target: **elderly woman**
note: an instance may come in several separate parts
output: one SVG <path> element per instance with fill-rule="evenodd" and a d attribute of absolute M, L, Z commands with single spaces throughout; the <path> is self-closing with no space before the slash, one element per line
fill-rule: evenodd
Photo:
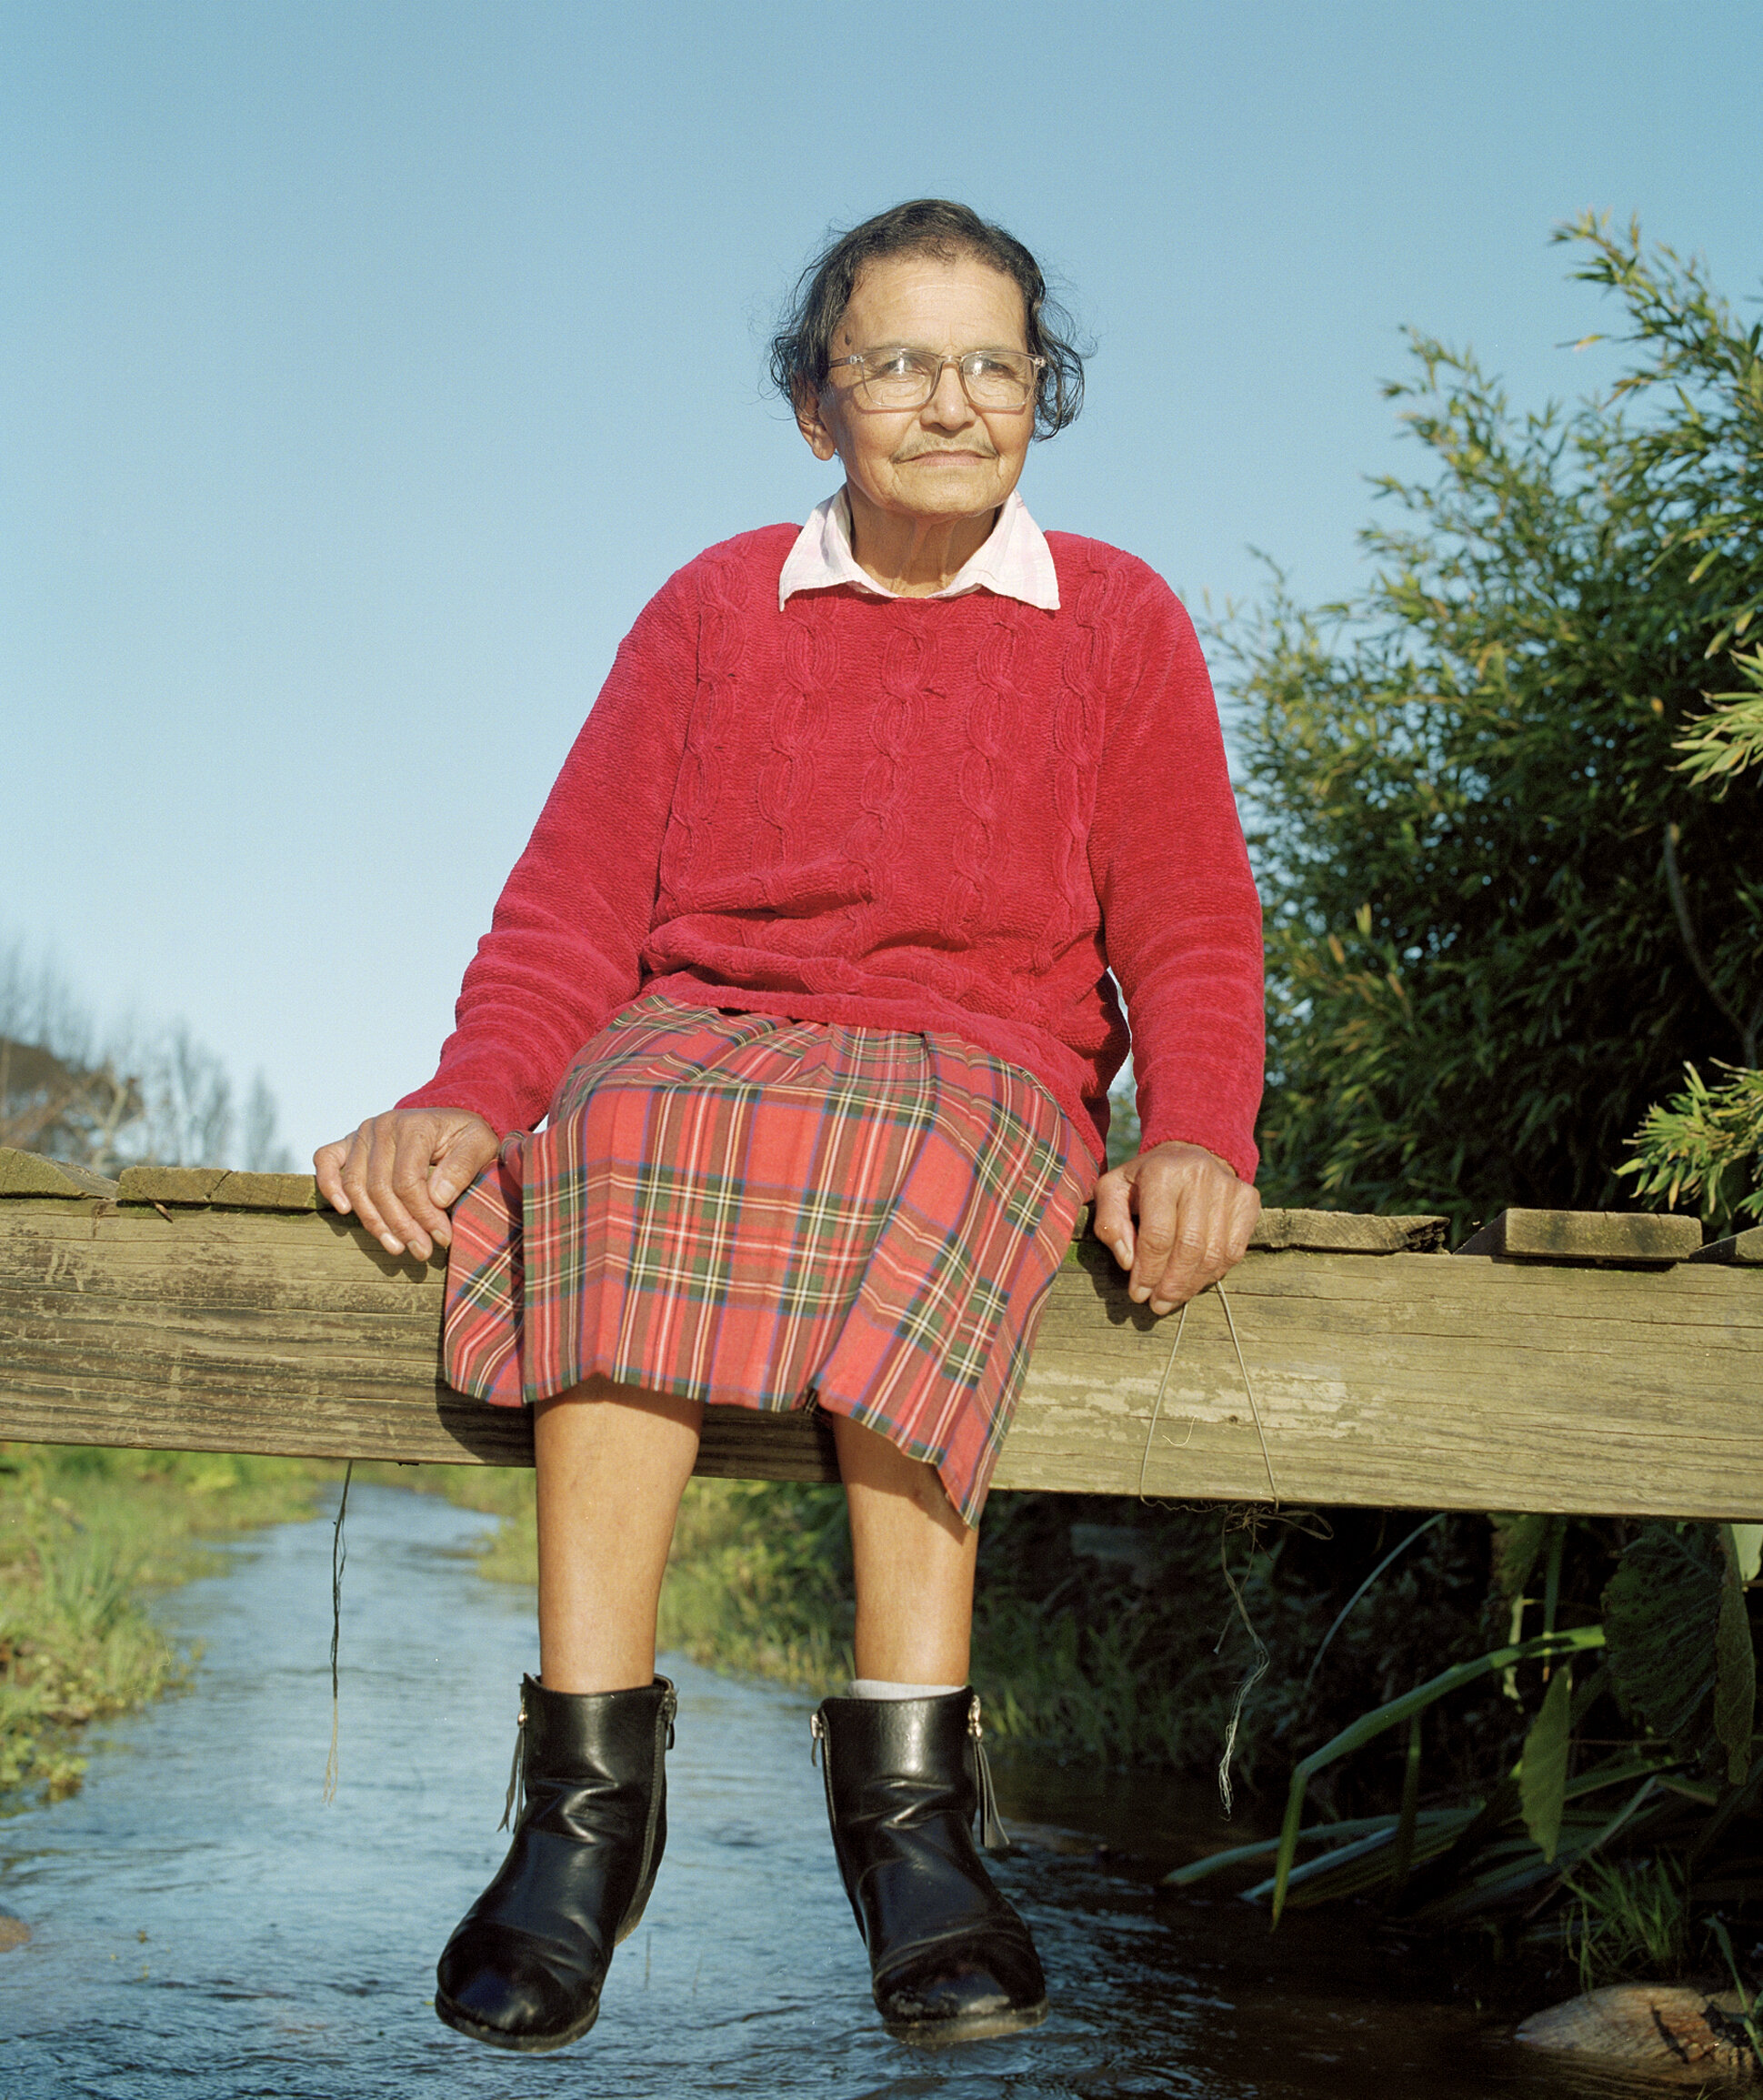
<path fill-rule="evenodd" d="M 436 1077 L 316 1159 L 322 1191 L 396 1251 L 449 1248 L 446 1376 L 466 1393 L 533 1410 L 537 1489 L 539 1676 L 523 1683 L 517 1764 L 525 1793 L 507 1860 L 440 1956 L 436 2012 L 459 2031 L 507 2049 L 559 2047 L 593 2025 L 612 1947 L 636 1924 L 660 1863 L 674 1691 L 654 1673 L 657 1594 L 706 1402 L 829 1415 L 848 1502 L 856 1587 L 856 1683 L 814 1715 L 836 1852 L 887 2032 L 909 2044 L 992 2036 L 1042 2019 L 1046 1985 L 1027 1929 L 986 1874 L 971 1825 L 989 1802 L 967 1656 L 978 1522 L 1047 1291 L 1086 1199 L 1137 1300 L 1164 1313 L 1221 1277 L 1243 1253 L 1257 1211 L 1252 1127 L 1261 1083 L 1260 923 L 1205 667 L 1187 616 L 1155 572 L 1103 542 L 1039 530 L 1016 490 L 1030 442 L 1076 416 L 1082 364 L 1052 327 L 1042 273 L 1022 244 L 959 205 L 925 200 L 894 208 L 838 238 L 804 277 L 773 364 L 808 447 L 845 477 L 803 528 L 770 526 L 707 549 L 664 585 L 627 636 L 471 962 Z M 1144 1149 L 1105 1173 L 1107 1089 L 1129 1045 L 1116 986 L 1129 1007 Z"/>

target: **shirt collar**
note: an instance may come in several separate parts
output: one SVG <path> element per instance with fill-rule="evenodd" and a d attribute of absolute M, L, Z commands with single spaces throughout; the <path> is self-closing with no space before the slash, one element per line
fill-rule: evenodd
<path fill-rule="evenodd" d="M 994 530 L 947 586 L 928 596 L 947 599 L 982 588 L 1047 611 L 1059 609 L 1057 577 L 1050 548 L 1017 491 L 1013 490 L 1001 507 Z M 816 507 L 787 555 L 779 577 L 779 608 L 798 591 L 849 586 L 883 599 L 898 597 L 871 578 L 857 563 L 852 550 L 848 498 L 843 487 Z"/>

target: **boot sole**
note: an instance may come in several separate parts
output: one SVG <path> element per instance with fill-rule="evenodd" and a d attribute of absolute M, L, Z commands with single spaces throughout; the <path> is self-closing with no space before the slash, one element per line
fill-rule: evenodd
<path fill-rule="evenodd" d="M 1045 2020 L 1049 2007 L 1047 1999 L 1031 2007 L 945 2021 L 895 2022 L 884 2020 L 884 2028 L 891 2039 L 908 2046 L 934 2048 L 990 2039 L 1036 2027 Z"/>
<path fill-rule="evenodd" d="M 531 2054 L 547 2053 L 564 2048 L 585 2035 L 595 2025 L 599 2011 L 598 2003 L 586 2018 L 557 2033 L 526 2036 L 517 2035 L 476 2023 L 457 2007 L 437 1994 L 434 2005 L 437 2015 L 446 2025 L 475 2041 L 506 2051 Z"/>

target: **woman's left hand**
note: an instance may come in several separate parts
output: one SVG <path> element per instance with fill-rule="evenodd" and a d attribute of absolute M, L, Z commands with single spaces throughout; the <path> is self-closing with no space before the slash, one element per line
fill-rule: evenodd
<path fill-rule="evenodd" d="M 1129 1295 L 1159 1316 L 1187 1301 L 1227 1273 L 1244 1255 L 1262 1206 L 1258 1193 L 1214 1154 L 1195 1144 L 1171 1140 L 1157 1145 L 1099 1178 L 1095 1195 L 1093 1231 L 1130 1274 Z"/>

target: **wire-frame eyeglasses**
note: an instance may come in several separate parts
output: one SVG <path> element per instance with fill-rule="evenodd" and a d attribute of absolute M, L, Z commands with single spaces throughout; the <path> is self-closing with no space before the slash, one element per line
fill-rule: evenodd
<path fill-rule="evenodd" d="M 1029 405 L 1047 359 L 1023 352 L 981 349 L 949 358 L 904 346 L 854 355 L 831 361 L 829 374 L 855 367 L 859 375 L 851 391 L 863 407 L 897 410 L 921 407 L 934 397 L 945 367 L 954 367 L 968 403 L 977 410 L 1018 410 Z"/>

